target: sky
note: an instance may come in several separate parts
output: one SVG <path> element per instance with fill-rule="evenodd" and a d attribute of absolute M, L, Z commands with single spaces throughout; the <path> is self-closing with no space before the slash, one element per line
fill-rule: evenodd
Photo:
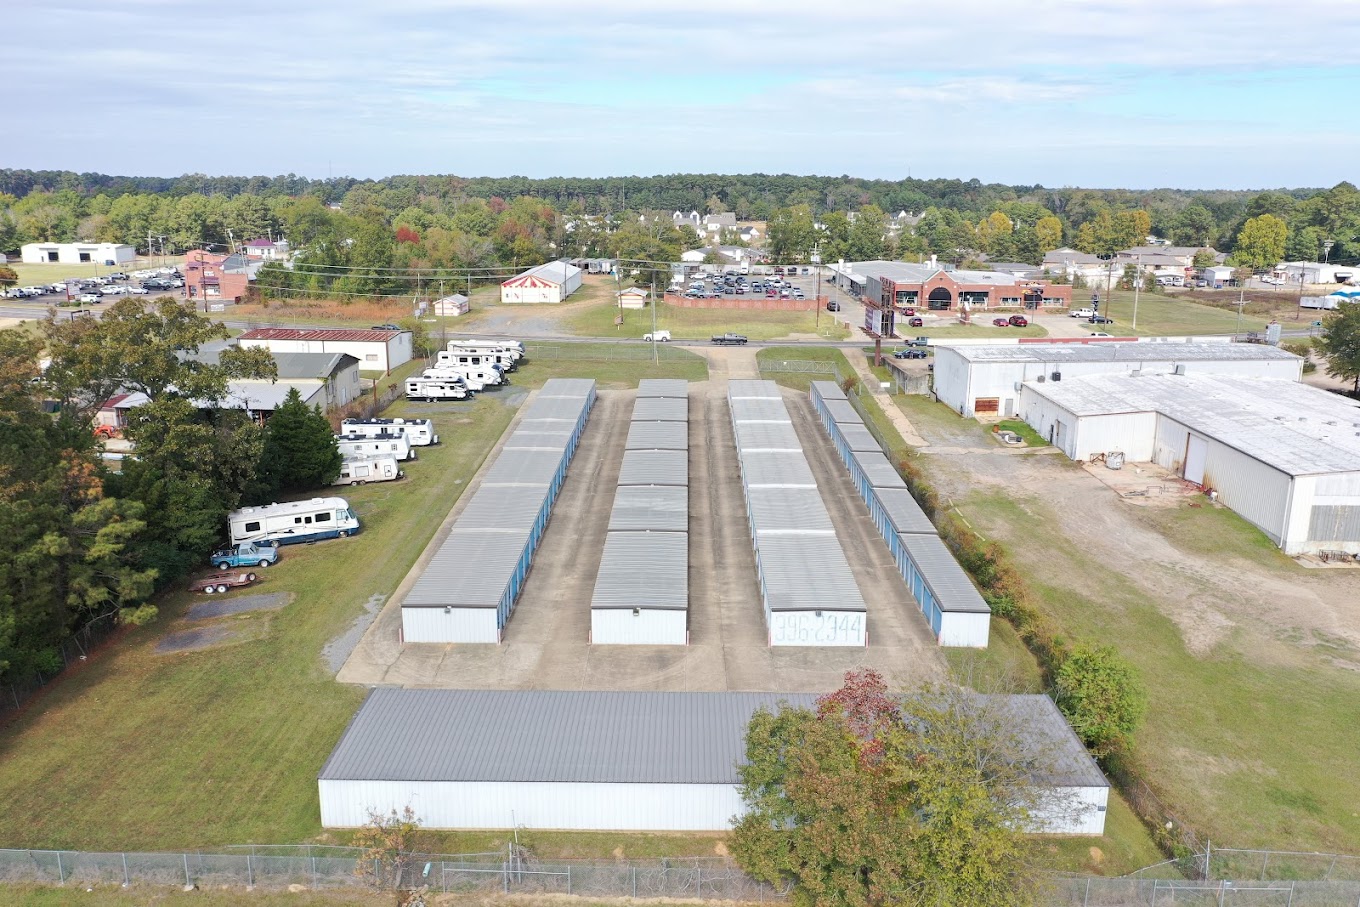
<path fill-rule="evenodd" d="M 595 176 L 749 172 L 962 179 L 1044 186 L 1222 188 L 1329 187 L 1343 180 L 1360 181 L 1360 119 L 1353 114 L 1360 77 L 1360 0 L 834 0 L 484 0 L 289 0 L 260 4 L 201 3 L 196 0 L 16 0 L 7 6 L 7 48 L 0 56 L 0 83 L 8 87 L 0 166 L 172 177 L 181 173 L 378 177 L 396 174 Z"/>

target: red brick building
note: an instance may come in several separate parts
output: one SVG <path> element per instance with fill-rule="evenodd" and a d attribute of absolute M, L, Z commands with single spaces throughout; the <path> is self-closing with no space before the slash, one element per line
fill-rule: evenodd
<path fill-rule="evenodd" d="M 234 304 L 245 301 L 250 280 L 245 264 L 240 255 L 220 255 L 201 250 L 193 250 L 188 253 L 183 269 L 186 297 L 197 304 L 230 303 Z"/>

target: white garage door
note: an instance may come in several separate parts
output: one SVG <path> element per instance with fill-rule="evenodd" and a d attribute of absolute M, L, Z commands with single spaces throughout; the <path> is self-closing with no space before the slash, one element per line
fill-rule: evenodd
<path fill-rule="evenodd" d="M 1207 454 L 1207 443 L 1205 439 L 1189 434 L 1187 441 L 1187 448 L 1184 463 L 1183 476 L 1187 481 L 1202 485 Z"/>

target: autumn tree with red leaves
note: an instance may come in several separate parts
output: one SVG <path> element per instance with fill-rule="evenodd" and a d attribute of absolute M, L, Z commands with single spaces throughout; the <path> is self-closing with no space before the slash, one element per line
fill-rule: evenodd
<path fill-rule="evenodd" d="M 748 729 L 746 763 L 740 770 L 747 813 L 736 820 L 731 851 L 748 874 L 775 884 L 791 884 L 794 904 L 863 907 L 874 905 L 1026 905 L 1036 900 L 1031 840 L 1023 830 L 1037 810 L 1053 806 L 1031 780 L 1043 769 L 986 699 L 959 689 L 933 688 L 906 696 L 893 696 L 877 671 L 847 672 L 843 687 L 817 701 L 816 709 L 784 707 L 777 712 L 757 711 Z"/>

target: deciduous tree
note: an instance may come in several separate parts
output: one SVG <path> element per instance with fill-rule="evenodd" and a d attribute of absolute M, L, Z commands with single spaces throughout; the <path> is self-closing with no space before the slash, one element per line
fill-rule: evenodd
<path fill-rule="evenodd" d="M 1237 262 L 1254 270 L 1275 266 L 1283 260 L 1286 245 L 1288 230 L 1285 222 L 1272 214 L 1267 213 L 1246 220 L 1236 239 L 1234 257 Z"/>
<path fill-rule="evenodd" d="M 1096 756 L 1104 756 L 1127 747 L 1146 711 L 1146 692 L 1133 667 L 1123 660 L 1112 646 L 1096 647 L 1084 644 L 1076 646 L 1063 661 L 1055 678 L 1055 701 L 1081 739 Z"/>
<path fill-rule="evenodd" d="M 1352 382 L 1352 395 L 1360 398 L 1360 302 L 1342 302 L 1334 312 L 1328 314 L 1324 320 L 1324 332 L 1317 344 L 1319 350 L 1327 359 L 1328 375 Z"/>

